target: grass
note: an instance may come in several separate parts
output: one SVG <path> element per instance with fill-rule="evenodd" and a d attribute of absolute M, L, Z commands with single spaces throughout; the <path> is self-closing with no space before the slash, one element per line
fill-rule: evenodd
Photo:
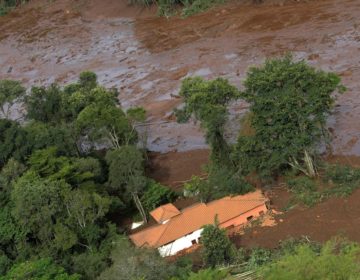
<path fill-rule="evenodd" d="M 353 168 L 349 166 L 345 166 L 336 164 L 327 164 L 323 167 L 321 179 L 315 180 L 305 176 L 293 177 L 287 180 L 286 184 L 290 190 L 294 195 L 294 199 L 290 202 L 293 204 L 301 203 L 306 206 L 311 207 L 320 202 L 332 197 L 345 197 L 351 195 L 354 191 L 360 187 L 360 169 Z"/>

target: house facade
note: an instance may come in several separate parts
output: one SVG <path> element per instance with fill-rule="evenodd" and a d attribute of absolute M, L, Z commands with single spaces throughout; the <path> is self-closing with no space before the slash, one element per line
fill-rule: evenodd
<path fill-rule="evenodd" d="M 225 229 L 237 226 L 244 225 L 253 219 L 267 213 L 267 199 L 262 195 L 260 190 L 249 194 L 223 198 L 209 203 L 198 203 L 180 211 L 171 203 L 161 206 L 149 214 L 156 220 L 157 224 L 130 235 L 130 238 L 135 245 L 139 247 L 150 247 L 157 248 L 162 256 L 171 256 L 198 243 L 204 226 L 209 224 L 213 224 L 216 217 L 220 227 Z"/>

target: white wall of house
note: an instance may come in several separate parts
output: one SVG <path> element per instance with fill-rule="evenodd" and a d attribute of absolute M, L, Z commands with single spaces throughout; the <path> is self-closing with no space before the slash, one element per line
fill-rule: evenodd
<path fill-rule="evenodd" d="M 190 247 L 194 244 L 191 242 L 195 239 L 198 244 L 199 242 L 199 237 L 200 237 L 203 230 L 202 228 L 191 233 L 176 240 L 171 243 L 165 245 L 158 248 L 160 255 L 164 257 L 169 256 L 175 255 L 178 252 L 182 250 Z"/>

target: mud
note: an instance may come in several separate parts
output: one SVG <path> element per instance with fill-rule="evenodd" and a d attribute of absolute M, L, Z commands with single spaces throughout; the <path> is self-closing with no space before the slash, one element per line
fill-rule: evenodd
<path fill-rule="evenodd" d="M 339 97 L 329 124 L 334 134 L 333 149 L 335 154 L 360 155 L 360 128 L 357 119 L 360 109 L 358 78 L 360 73 L 360 2 L 356 0 L 327 0 L 295 2 L 291 1 L 281 5 L 245 5 L 238 1 L 212 10 L 206 13 L 186 19 L 175 18 L 169 19 L 157 17 L 154 9 L 142 9 L 127 5 L 125 1 L 111 0 L 102 1 L 98 0 L 59 0 L 53 2 L 34 0 L 31 4 L 7 16 L 0 19 L 0 79 L 17 79 L 28 85 L 58 82 L 62 84 L 73 81 L 82 70 L 92 70 L 98 74 L 100 82 L 109 87 L 117 87 L 120 92 L 119 98 L 124 108 L 136 105 L 143 105 L 149 112 L 148 121 L 152 124 L 147 127 L 148 145 L 150 150 L 164 152 L 207 148 L 199 125 L 192 123 L 181 125 L 176 124 L 171 114 L 173 108 L 180 105 L 181 101 L 177 96 L 181 81 L 185 77 L 195 75 L 211 78 L 220 76 L 226 78 L 239 87 L 249 66 L 261 64 L 266 57 L 292 52 L 297 59 L 306 59 L 313 66 L 339 73 L 348 89 L 347 93 Z M 233 140 L 239 125 L 237 120 L 232 117 L 235 113 L 245 114 L 247 107 L 246 103 L 238 102 L 231 107 L 232 124 L 228 129 L 228 136 Z"/>
<path fill-rule="evenodd" d="M 256 227 L 249 230 L 237 240 L 237 246 L 276 248 L 281 240 L 285 240 L 289 238 L 301 238 L 305 236 L 314 241 L 323 242 L 328 240 L 335 236 L 340 235 L 349 238 L 350 240 L 360 242 L 360 219 L 359 214 L 360 210 L 360 206 L 358 202 L 360 198 L 360 190 L 358 190 L 348 198 L 332 198 L 311 208 L 296 208 L 282 215 L 276 216 L 276 226 L 266 227 Z M 281 203 L 284 200 L 280 199 Z"/>

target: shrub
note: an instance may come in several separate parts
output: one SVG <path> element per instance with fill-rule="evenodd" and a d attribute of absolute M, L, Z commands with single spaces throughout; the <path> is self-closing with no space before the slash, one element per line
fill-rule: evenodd
<path fill-rule="evenodd" d="M 177 196 L 176 193 L 169 189 L 169 188 L 162 185 L 152 180 L 150 180 L 148 184 L 148 186 L 141 199 L 143 206 L 147 212 L 149 212 L 161 205 L 171 202 L 175 200 Z"/>
<path fill-rule="evenodd" d="M 291 252 L 287 253 L 275 261 L 259 269 L 261 279 L 275 280 L 285 280 L 290 279 L 294 280 L 311 279 L 358 279 L 360 271 L 360 258 L 359 260 L 360 249 L 359 245 L 336 240 L 332 240 L 327 242 L 320 251 L 320 254 L 312 249 L 310 245 L 307 244 L 296 247 L 295 252 Z"/>
<path fill-rule="evenodd" d="M 321 199 L 321 193 L 317 191 L 317 187 L 315 182 L 313 179 L 306 177 L 302 176 L 296 178 L 290 179 L 287 181 L 287 185 L 292 192 L 294 193 L 296 200 L 301 202 L 302 203 L 307 206 L 312 206 L 319 202 Z"/>

